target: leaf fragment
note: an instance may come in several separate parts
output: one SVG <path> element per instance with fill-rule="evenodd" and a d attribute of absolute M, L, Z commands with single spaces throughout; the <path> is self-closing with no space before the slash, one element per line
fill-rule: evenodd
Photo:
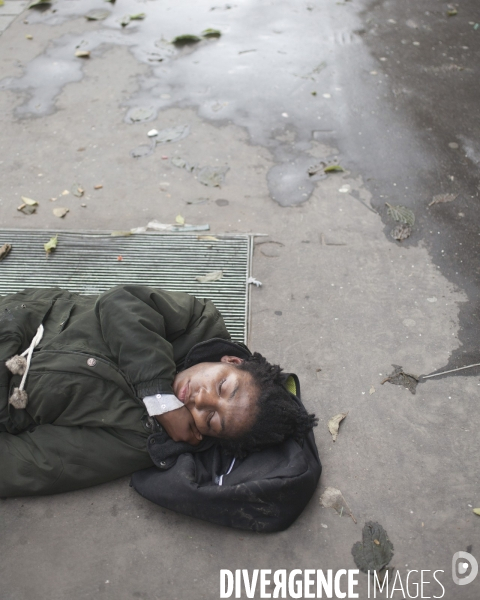
<path fill-rule="evenodd" d="M 456 16 L 458 13 L 457 9 L 452 5 L 450 3 L 447 7 L 447 16 Z"/>
<path fill-rule="evenodd" d="M 415 216 L 412 210 L 406 207 L 399 205 L 394 206 L 387 203 L 385 204 L 388 208 L 388 214 L 393 217 L 394 220 L 404 223 L 413 227 L 415 220 Z"/>
<path fill-rule="evenodd" d="M 36 211 L 36 207 L 24 203 L 17 207 L 17 210 L 22 212 L 27 215 L 30 215 L 35 213 Z"/>
<path fill-rule="evenodd" d="M 82 197 L 84 195 L 84 191 L 85 191 L 80 184 L 74 183 L 71 190 L 72 194 L 78 197 Z"/>
<path fill-rule="evenodd" d="M 106 19 L 111 13 L 111 11 L 104 9 L 93 9 L 84 15 L 87 20 L 98 21 Z"/>
<path fill-rule="evenodd" d="M 393 545 L 389 539 L 386 530 L 378 523 L 369 521 L 365 523 L 362 532 L 362 541 L 354 544 L 351 551 L 355 562 L 358 568 L 365 573 L 369 571 L 380 571 L 385 568 L 393 557 Z"/>
<path fill-rule="evenodd" d="M 202 168 L 198 171 L 198 178 L 199 182 L 206 186 L 215 187 L 220 187 L 223 183 L 225 179 L 225 176 L 229 168 L 228 166 L 220 167 L 211 167 L 207 166 Z"/>
<path fill-rule="evenodd" d="M 69 211 L 69 209 L 64 207 L 58 207 L 53 209 L 53 213 L 56 217 L 61 218 L 65 217 L 65 216 Z"/>
<path fill-rule="evenodd" d="M 75 56 L 79 58 L 89 58 L 90 56 L 90 51 L 88 50 L 76 50 L 75 52 Z"/>
<path fill-rule="evenodd" d="M 440 194 L 435 196 L 434 195 L 432 201 L 427 205 L 430 206 L 440 203 L 445 203 L 453 201 L 458 197 L 458 194 L 450 193 L 446 193 L 448 194 Z"/>
<path fill-rule="evenodd" d="M 332 164 L 334 165 L 329 165 L 324 168 L 324 172 L 326 173 L 337 172 L 344 172 L 345 170 L 342 166 L 337 164 Z"/>
<path fill-rule="evenodd" d="M 93 187 L 95 188 L 93 189 L 98 190 L 103 188 L 103 184 L 98 184 Z"/>
<path fill-rule="evenodd" d="M 118 230 L 116 231 L 112 231 L 110 235 L 112 236 L 110 237 L 127 237 L 132 235 L 132 232 L 127 230 L 127 231 Z"/>
<path fill-rule="evenodd" d="M 177 215 L 175 219 L 176 223 L 180 225 L 184 225 L 185 223 L 185 218 L 181 215 Z"/>
<path fill-rule="evenodd" d="M 0 261 L 2 260 L 8 255 L 12 248 L 12 245 L 8 243 L 4 243 L 0 248 Z"/>
<path fill-rule="evenodd" d="M 211 28 L 208 28 L 203 31 L 202 32 L 202 37 L 207 38 L 217 38 L 221 37 L 222 34 L 220 30 Z"/>
<path fill-rule="evenodd" d="M 404 372 L 402 367 L 398 365 L 392 364 L 394 371 L 381 382 L 382 386 L 386 381 L 395 385 L 400 385 L 406 388 L 414 395 L 415 395 L 418 382 L 419 378 L 414 375 L 410 374 Z"/>
<path fill-rule="evenodd" d="M 21 196 L 22 201 L 27 205 L 32 206 L 34 206 L 38 205 L 38 202 L 34 200 L 27 197 Z"/>
<path fill-rule="evenodd" d="M 332 436 L 334 443 L 338 436 L 340 424 L 343 419 L 345 419 L 349 412 L 345 413 L 341 413 L 336 415 L 329 420 L 328 424 L 328 428 Z"/>
<path fill-rule="evenodd" d="M 410 236 L 412 232 L 412 227 L 404 223 L 401 223 L 391 230 L 390 235 L 398 241 L 402 241 Z"/>
<path fill-rule="evenodd" d="M 197 238 L 197 240 L 208 241 L 218 241 L 219 239 L 220 238 L 210 235 L 198 235 Z"/>
<path fill-rule="evenodd" d="M 131 19 L 129 15 L 126 15 L 120 19 L 119 22 L 122 27 L 125 27 L 130 23 Z"/>
<path fill-rule="evenodd" d="M 44 244 L 44 248 L 47 255 L 48 256 L 51 252 L 52 250 L 56 249 L 58 241 L 58 235 L 53 236 L 48 242 Z"/>
<path fill-rule="evenodd" d="M 480 516 L 480 508 L 477 508 L 473 509 L 473 511 L 476 515 Z"/>
<path fill-rule="evenodd" d="M 369 394 L 372 395 L 376 391 L 374 386 L 373 385 L 370 387 Z"/>
<path fill-rule="evenodd" d="M 145 18 L 146 14 L 144 13 L 135 13 L 137 14 L 133 14 L 129 15 L 131 20 L 142 20 Z"/>
<path fill-rule="evenodd" d="M 170 142 L 175 142 L 180 140 L 188 136 L 190 132 L 190 127 L 186 124 L 170 128 L 159 131 L 155 137 L 155 143 L 160 144 Z"/>
<path fill-rule="evenodd" d="M 320 504 L 325 508 L 334 508 L 341 517 L 344 513 L 352 518 L 352 519 L 356 524 L 357 522 L 344 498 L 340 490 L 332 487 L 327 487 L 320 497 Z"/>
<path fill-rule="evenodd" d="M 212 282 L 217 281 L 223 278 L 223 272 L 224 271 L 220 270 L 219 271 L 215 271 L 207 274 L 204 276 L 196 276 L 195 279 L 200 283 L 208 283 Z"/>
<path fill-rule="evenodd" d="M 47 6 L 52 4 L 52 0 L 34 0 L 34 1 L 30 3 L 27 7 L 27 9 L 39 7 L 43 6 Z"/>
<path fill-rule="evenodd" d="M 173 44 L 179 47 L 181 47 L 187 45 L 191 45 L 197 43 L 201 41 L 201 39 L 199 36 L 191 34 L 183 34 L 178 36 L 177 36 L 170 42 Z"/>

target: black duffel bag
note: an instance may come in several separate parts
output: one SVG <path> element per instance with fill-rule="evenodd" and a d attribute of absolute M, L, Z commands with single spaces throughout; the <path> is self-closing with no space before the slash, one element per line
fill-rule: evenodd
<path fill-rule="evenodd" d="M 316 489 L 322 469 L 312 430 L 299 442 L 291 438 L 278 445 L 252 453 L 244 458 L 235 458 L 212 438 L 204 438 L 198 446 L 172 441 L 163 430 L 149 436 L 148 446 L 151 457 L 156 466 L 133 473 L 131 484 L 137 492 L 147 499 L 161 506 L 177 512 L 226 526 L 258 532 L 275 532 L 288 528 L 303 511 Z M 244 358 L 251 352 L 242 344 L 216 339 L 197 344 L 190 352 L 181 367 L 187 368 L 199 362 L 219 360 L 226 353 Z M 294 401 L 301 404 L 299 381 L 295 374 L 285 374 L 285 386 Z"/>

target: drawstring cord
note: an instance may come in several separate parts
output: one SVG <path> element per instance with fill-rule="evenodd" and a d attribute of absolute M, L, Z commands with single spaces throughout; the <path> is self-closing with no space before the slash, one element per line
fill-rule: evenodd
<path fill-rule="evenodd" d="M 44 332 L 44 328 L 42 324 L 40 324 L 35 335 L 32 340 L 29 346 L 22 354 L 14 356 L 6 362 L 6 365 L 13 374 L 24 374 L 18 388 L 15 388 L 8 402 L 15 407 L 13 408 L 21 409 L 25 408 L 28 402 L 28 395 L 24 388 L 31 362 L 33 352 L 42 339 Z"/>

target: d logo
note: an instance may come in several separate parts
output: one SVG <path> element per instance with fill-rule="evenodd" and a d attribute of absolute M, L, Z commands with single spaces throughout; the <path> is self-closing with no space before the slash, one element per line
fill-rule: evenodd
<path fill-rule="evenodd" d="M 458 585 L 466 585 L 472 582 L 476 577 L 478 573 L 478 563 L 474 556 L 466 552 L 461 551 L 454 553 L 452 560 L 452 575 L 454 583 Z M 468 570 L 469 566 L 471 567 L 471 571 L 466 577 L 462 577 Z M 458 560 L 462 561 L 457 565 Z"/>

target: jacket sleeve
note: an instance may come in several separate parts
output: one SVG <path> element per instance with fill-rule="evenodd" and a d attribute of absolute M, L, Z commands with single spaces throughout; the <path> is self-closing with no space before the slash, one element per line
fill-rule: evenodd
<path fill-rule="evenodd" d="M 176 373 L 175 362 L 185 356 L 196 343 L 215 337 L 229 338 L 223 319 L 211 300 L 196 298 L 183 292 L 168 292 L 143 286 L 130 285 L 117 287 L 101 295 L 96 301 L 95 312 L 105 341 L 119 367 L 131 381 L 139 398 L 159 393 L 173 394 L 172 384 Z"/>

